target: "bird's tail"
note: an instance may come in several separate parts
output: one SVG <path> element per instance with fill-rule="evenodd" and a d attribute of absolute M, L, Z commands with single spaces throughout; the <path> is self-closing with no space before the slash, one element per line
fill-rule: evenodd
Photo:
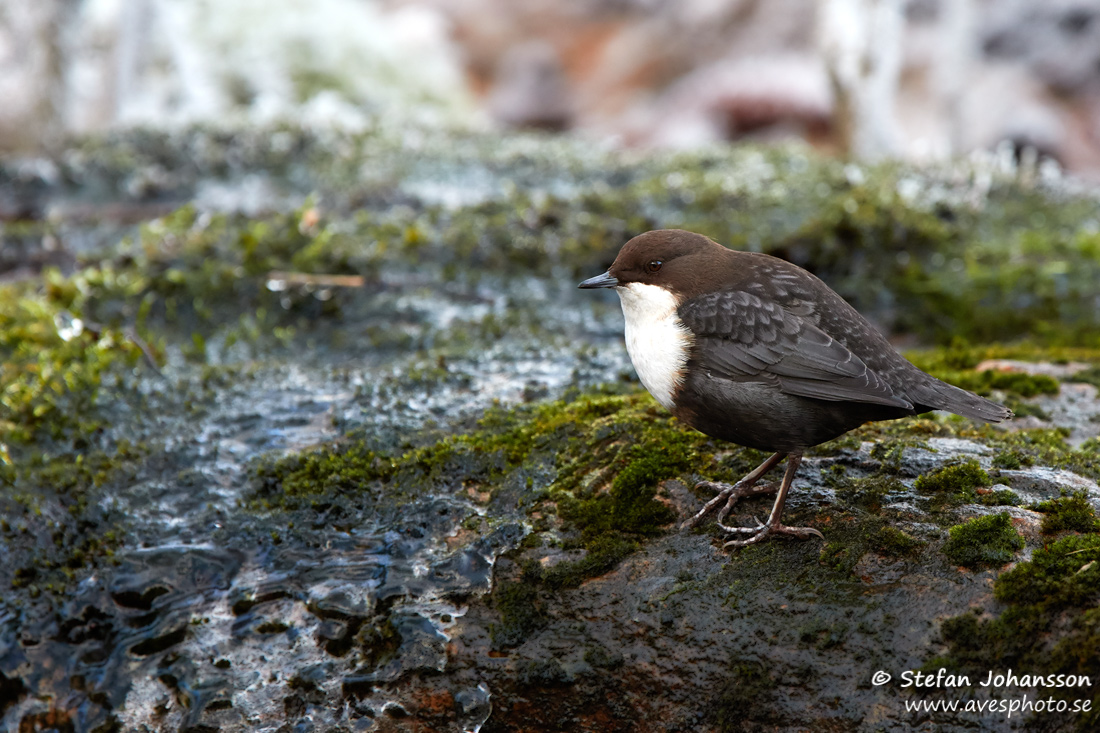
<path fill-rule="evenodd" d="M 918 405 L 933 409 L 945 410 L 960 415 L 989 422 L 999 422 L 1013 417 L 1013 412 L 1004 406 L 963 389 L 954 386 L 926 374 L 927 379 L 922 381 L 916 388 L 909 390 L 909 397 Z"/>

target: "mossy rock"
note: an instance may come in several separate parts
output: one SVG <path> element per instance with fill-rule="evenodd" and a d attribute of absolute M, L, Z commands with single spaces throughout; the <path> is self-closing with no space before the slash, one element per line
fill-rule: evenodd
<path fill-rule="evenodd" d="M 547 618 L 535 584 L 522 581 L 505 583 L 495 589 L 492 596 L 493 604 L 500 615 L 500 621 L 496 624 L 491 625 L 489 630 L 493 645 L 497 649 L 517 646 L 547 623 Z"/>
<path fill-rule="evenodd" d="M 1001 574 L 994 583 L 994 597 L 1007 607 L 991 618 L 984 618 L 975 613 L 966 613 L 944 621 L 942 632 L 949 651 L 936 662 L 983 677 L 990 670 L 1012 669 L 1034 675 L 1063 675 L 1086 676 L 1094 681 L 1091 687 L 1054 687 L 1043 693 L 1058 700 L 1091 699 L 1090 712 L 1040 717 L 1044 725 L 1052 725 L 1061 730 L 1093 731 L 1100 722 L 1100 693 L 1096 692 L 1095 681 L 1100 675 L 1100 614 L 1096 607 L 1100 597 L 1100 534 L 1066 536 L 1036 550 L 1032 558 Z"/>
<path fill-rule="evenodd" d="M 826 475 L 826 480 L 835 490 L 839 501 L 844 507 L 857 508 L 872 514 L 881 514 L 883 501 L 888 494 L 906 492 L 906 487 L 898 478 L 888 475 L 877 475 L 861 478 L 846 478 L 840 466 L 832 467 L 841 470 Z"/>
<path fill-rule="evenodd" d="M 1042 502 L 1034 508 L 1044 514 L 1040 528 L 1044 534 L 1055 534 L 1060 532 L 1069 531 L 1085 533 L 1090 532 L 1100 532 L 1100 521 L 1095 514 L 1095 510 L 1084 491 L 1078 491 L 1071 494 L 1063 492 L 1063 496 Z"/>
<path fill-rule="evenodd" d="M 958 493 L 971 492 L 978 487 L 989 486 L 991 482 L 988 474 L 976 460 L 970 459 L 938 469 L 933 472 L 919 476 L 913 486 L 919 491 L 929 493 L 941 493 L 945 492 Z"/>
<path fill-rule="evenodd" d="M 1009 489 L 1001 489 L 994 491 L 990 490 L 983 492 L 979 490 L 978 503 L 987 506 L 1019 506 L 1022 502 L 1021 498 L 1016 492 Z"/>
<path fill-rule="evenodd" d="M 727 480 L 742 462 L 728 458 L 721 466 L 715 462 L 715 451 L 729 447 L 687 428 L 659 408 L 648 394 L 637 392 L 620 395 L 595 392 L 563 400 L 487 411 L 473 431 L 448 436 L 398 455 L 370 449 L 362 440 L 341 441 L 310 452 L 260 461 L 253 468 L 254 489 L 248 506 L 257 511 L 326 511 L 340 503 L 361 507 L 378 516 L 399 516 L 404 504 L 431 493 L 456 491 L 472 483 L 482 488 L 497 511 L 509 506 L 542 517 L 536 521 L 544 532 L 553 526 L 561 530 L 565 549 L 581 551 L 580 557 L 544 569 L 532 566 L 525 574 L 526 581 L 552 589 L 574 587 L 587 578 L 607 572 L 639 548 L 639 541 L 663 534 L 677 517 L 672 509 L 656 497 L 661 482 L 702 472 Z M 536 486 L 534 475 L 546 477 Z"/>
<path fill-rule="evenodd" d="M 994 457 L 992 463 L 993 467 L 1010 470 L 1016 470 L 1033 465 L 1035 461 L 1033 457 L 1017 449 L 999 451 Z"/>
<path fill-rule="evenodd" d="M 1013 526 L 1010 515 L 1005 512 L 972 519 L 965 523 L 950 528 L 948 541 L 944 544 L 943 553 L 954 563 L 973 569 L 1002 566 L 1014 559 L 1015 553 L 1024 548 L 1024 540 Z"/>
<path fill-rule="evenodd" d="M 919 476 L 914 483 L 914 488 L 919 492 L 932 495 L 935 506 L 944 507 L 977 501 L 978 497 L 976 488 L 990 486 L 992 482 L 988 474 L 975 459 L 967 459 Z"/>
<path fill-rule="evenodd" d="M 912 555 L 928 543 L 915 538 L 895 527 L 887 525 L 879 529 L 877 533 L 873 535 L 870 542 L 872 547 L 880 553 L 889 556 L 904 557 Z"/>

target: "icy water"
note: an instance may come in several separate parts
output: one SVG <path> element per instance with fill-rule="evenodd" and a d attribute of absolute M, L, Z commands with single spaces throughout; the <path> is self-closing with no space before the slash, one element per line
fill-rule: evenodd
<path fill-rule="evenodd" d="M 395 515 L 319 511 L 310 525 L 288 527 L 240 509 L 250 493 L 249 466 L 256 458 L 309 447 L 361 429 L 377 444 L 396 444 L 429 425 L 441 428 L 480 415 L 489 405 L 558 396 L 568 387 L 584 387 L 616 379 L 629 367 L 615 338 L 620 327 L 616 303 L 593 304 L 573 295 L 574 282 L 517 282 L 491 295 L 453 294 L 438 285 L 394 283 L 344 294 L 345 304 L 363 319 L 341 325 L 349 337 L 368 323 L 399 318 L 401 330 L 445 334 L 460 322 L 468 326 L 522 311 L 539 320 L 539 338 L 484 339 L 444 365 L 396 350 L 349 349 L 350 355 L 327 346 L 316 353 L 288 353 L 248 363 L 247 376 L 232 376 L 197 405 L 183 405 L 196 393 L 194 369 L 177 357 L 161 378 L 147 377 L 145 404 L 123 418 L 117 432 L 163 444 L 163 462 L 99 499 L 110 516 L 121 517 L 131 537 L 112 563 L 84 580 L 57 612 L 36 618 L 33 608 L 6 609 L 0 619 L 0 670 L 9 680 L 9 701 L 34 691 L 5 712 L 12 725 L 59 706 L 77 730 L 94 730 L 114 719 L 126 730 L 155 722 L 184 730 L 199 724 L 204 713 L 259 730 L 284 717 L 286 705 L 305 705 L 305 718 L 318 725 L 346 720 L 350 712 L 310 707 L 310 691 L 340 689 L 354 705 L 356 730 L 369 730 L 377 717 L 402 715 L 402 701 L 384 688 L 411 670 L 446 670 L 448 630 L 465 611 L 463 599 L 490 590 L 494 559 L 525 536 L 522 515 L 494 517 L 495 528 L 485 536 L 462 536 L 462 522 L 485 511 L 461 491 L 417 497 Z M 473 678 L 456 700 L 464 730 L 477 730 L 489 714 L 491 689 Z M 381 657 L 366 658 L 358 651 L 372 634 L 383 638 Z M 409 373 L 426 367 L 443 372 L 423 379 Z M 217 362 L 218 346 L 210 344 L 210 361 Z M 232 348 L 220 356 L 232 365 Z"/>
<path fill-rule="evenodd" d="M 298 523 L 241 510 L 253 489 L 249 471 L 254 460 L 308 448 L 359 431 L 377 446 L 396 447 L 427 428 L 439 431 L 477 417 L 493 404 L 516 404 L 618 379 L 630 372 L 619 338 L 621 318 L 616 301 L 580 293 L 571 280 L 525 278 L 484 281 L 473 287 L 454 286 L 426 262 L 423 270 L 378 271 L 370 284 L 336 292 L 269 279 L 264 285 L 285 309 L 337 297 L 344 315 L 338 325 L 318 323 L 317 339 L 306 334 L 263 355 L 215 338 L 205 345 L 206 374 L 173 348 L 160 376 L 140 365 L 140 400 L 127 399 L 115 408 L 114 436 L 156 445 L 160 455 L 133 478 L 96 497 L 105 515 L 119 521 L 128 535 L 124 548 L 56 605 L 46 597 L 0 606 L 0 667 L 5 724 L 46 726 L 61 718 L 74 730 L 140 729 L 151 724 L 184 731 L 210 722 L 253 729 L 276 728 L 291 707 L 301 730 L 353 720 L 355 730 L 373 730 L 379 718 L 403 716 L 402 699 L 386 687 L 410 671 L 445 671 L 449 628 L 466 612 L 464 600 L 490 590 L 495 559 L 523 539 L 522 513 L 493 517 L 489 533 L 462 532 L 463 522 L 486 511 L 462 490 L 422 495 L 385 514 L 337 506 L 294 516 Z M 478 730 L 491 710 L 491 689 L 472 678 L 456 696 L 457 718 L 465 730 Z M 356 709 L 335 710 L 312 704 L 336 694 Z M 497 328 L 500 323 L 536 323 L 536 328 Z M 403 339 L 433 348 L 400 348 Z M 376 348 L 367 334 L 388 334 Z M 72 331 L 72 318 L 58 326 Z"/>
<path fill-rule="evenodd" d="M 385 687 L 413 670 L 444 671 L 450 630 L 469 599 L 490 589 L 495 558 L 526 535 L 520 512 L 494 516 L 487 532 L 464 532 L 462 525 L 486 511 L 459 485 L 376 511 L 350 503 L 289 515 L 241 510 L 251 500 L 253 463 L 357 433 L 374 446 L 396 451 L 427 429 L 430 436 L 475 419 L 493 404 L 518 404 L 617 379 L 629 366 L 616 338 L 622 320 L 609 298 L 578 297 L 570 276 L 476 277 L 474 284 L 457 283 L 433 262 L 413 259 L 372 271 L 364 285 L 312 287 L 268 276 L 259 300 L 277 311 L 339 306 L 341 317 L 297 320 L 297 333 L 256 335 L 250 343 L 232 343 L 225 328 L 208 329 L 199 360 L 187 352 L 191 322 L 165 317 L 166 361 L 160 373 L 135 365 L 136 389 L 117 395 L 103 388 L 98 403 L 113 416 L 104 444 L 122 438 L 152 447 L 133 474 L 89 494 L 103 523 L 74 531 L 124 533 L 116 555 L 60 594 L 40 588 L 34 544 L 11 544 L 12 561 L 29 566 L 30 581 L 0 600 L 0 710 L 5 728 L 84 730 L 202 730 L 202 724 L 272 731 L 286 720 L 298 720 L 296 731 L 353 720 L 354 730 L 373 730 L 377 719 L 403 715 L 402 701 Z M 10 163 L 5 191 L 13 210 L 51 218 L 51 226 L 5 230 L 5 268 L 18 278 L 25 268 L 56 264 L 71 272 L 77 260 L 130 236 L 168 249 L 159 224 L 139 234 L 140 223 L 194 199 L 201 223 L 217 212 L 254 214 L 298 208 L 318 187 L 334 207 L 342 210 L 468 206 L 497 197 L 548 168 L 524 162 L 525 142 L 507 173 L 463 160 L 477 151 L 414 131 L 392 131 L 397 146 L 378 145 L 361 172 L 350 162 L 357 194 L 349 194 L 340 162 L 311 167 L 310 149 L 337 156 L 357 154 L 339 134 L 327 142 L 290 132 L 232 136 L 196 129 L 177 142 L 142 133 L 64 155 L 61 161 Z M 491 689 L 472 678 L 454 697 L 456 719 L 465 730 L 478 730 L 491 709 Z M 11 515 L 12 532 L 33 533 L 62 524 Z M 83 323 L 66 312 L 55 320 L 63 339 L 80 338 Z M 543 181 L 559 193 L 574 186 L 572 174 L 562 173 Z M 349 701 L 341 711 L 318 703 L 334 696 Z M 228 314 L 253 325 L 255 313 Z M 42 484 L 47 508 L 53 488 Z M 367 197 L 347 205 L 343 196 Z M 440 147 L 454 147 L 441 162 Z"/>

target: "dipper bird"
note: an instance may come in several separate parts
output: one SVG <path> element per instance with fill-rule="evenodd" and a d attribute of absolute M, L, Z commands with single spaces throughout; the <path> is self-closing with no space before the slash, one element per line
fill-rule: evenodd
<path fill-rule="evenodd" d="M 867 320 L 816 276 L 793 264 L 766 254 L 733 251 L 697 233 L 680 230 L 658 230 L 639 235 L 624 245 L 608 272 L 581 282 L 579 288 L 615 288 L 624 312 L 627 351 L 643 385 L 663 407 L 688 425 L 709 436 L 774 453 L 735 485 L 703 481 L 698 486 L 719 490 L 718 495 L 682 526 L 693 527 L 724 501 L 716 522 L 726 533 L 748 537 L 727 542 L 726 548 L 754 544 L 773 534 L 823 537 L 817 529 L 788 527 L 780 523 L 785 500 L 805 450 L 839 436 L 867 422 L 901 418 L 937 409 L 996 423 L 1013 415 L 1003 406 L 930 376 L 903 358 Z M 722 523 L 739 497 L 775 492 L 777 496 L 767 522 L 751 528 L 728 526 Z M 787 467 L 779 486 L 755 487 L 760 478 L 786 458 Z"/>

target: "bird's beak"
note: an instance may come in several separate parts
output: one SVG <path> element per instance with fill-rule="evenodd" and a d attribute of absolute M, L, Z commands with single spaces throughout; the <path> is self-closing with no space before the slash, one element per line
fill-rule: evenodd
<path fill-rule="evenodd" d="M 600 275 L 588 279 L 580 283 L 578 287 L 582 289 L 590 289 L 616 287 L 618 284 L 618 280 L 610 274 L 610 270 Z"/>

